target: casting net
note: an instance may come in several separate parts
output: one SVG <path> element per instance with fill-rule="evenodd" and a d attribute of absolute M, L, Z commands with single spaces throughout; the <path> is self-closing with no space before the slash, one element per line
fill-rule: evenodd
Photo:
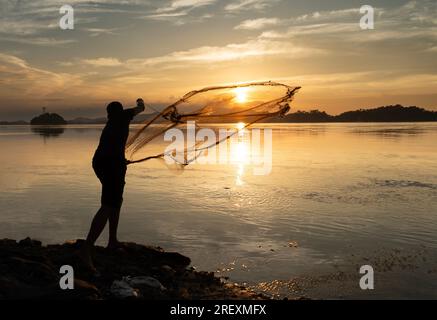
<path fill-rule="evenodd" d="M 210 149 L 231 138 L 241 130 L 260 122 L 267 122 L 271 119 L 285 116 L 290 110 L 290 104 L 300 87 L 292 87 L 278 82 L 255 82 L 223 86 L 209 87 L 187 93 L 179 100 L 160 111 L 155 110 L 133 133 L 128 140 L 126 147 L 126 153 L 129 164 L 138 163 L 154 159 L 170 159 L 179 165 L 186 166 Z M 226 134 L 221 133 L 203 140 L 190 144 L 186 142 L 173 145 L 172 149 L 163 149 L 163 141 L 169 141 L 164 137 L 175 128 L 186 134 L 189 126 L 194 127 L 194 135 L 206 128 L 215 132 L 224 125 L 239 123 L 238 130 L 229 130 Z"/>

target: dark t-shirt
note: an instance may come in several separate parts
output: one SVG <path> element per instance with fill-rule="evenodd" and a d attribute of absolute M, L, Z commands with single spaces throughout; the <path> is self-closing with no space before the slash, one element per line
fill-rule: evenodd
<path fill-rule="evenodd" d="M 134 109 L 125 109 L 120 115 L 114 118 L 109 119 L 101 134 L 99 145 L 94 155 L 94 160 L 103 160 L 107 159 L 112 160 L 125 160 L 125 148 L 127 140 L 129 133 L 129 126 L 131 121 L 135 115 Z"/>

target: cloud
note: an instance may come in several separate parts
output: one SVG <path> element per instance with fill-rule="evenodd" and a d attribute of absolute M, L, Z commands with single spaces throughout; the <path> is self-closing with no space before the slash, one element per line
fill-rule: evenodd
<path fill-rule="evenodd" d="M 0 41 L 11 42 L 34 45 L 43 46 L 53 47 L 56 46 L 60 46 L 72 43 L 77 42 L 76 40 L 70 39 L 65 40 L 45 37 L 19 37 L 21 38 L 13 37 L 4 37 L 0 36 Z"/>
<path fill-rule="evenodd" d="M 139 84 L 150 83 L 156 81 L 156 79 L 151 77 L 140 75 L 133 75 L 131 76 L 118 76 L 113 79 L 114 82 L 125 84 Z"/>
<path fill-rule="evenodd" d="M 201 22 L 212 17 L 212 14 L 205 13 L 205 14 L 190 15 L 191 12 L 196 9 L 214 4 L 218 0 L 175 0 L 164 6 L 158 8 L 153 12 L 140 18 L 147 19 L 166 21 L 169 21 L 177 25 L 182 25 L 188 23 Z"/>
<path fill-rule="evenodd" d="M 0 61 L 2 61 L 2 62 L 10 65 L 19 67 L 24 69 L 28 67 L 26 61 L 18 57 L 11 55 L 0 53 Z"/>
<path fill-rule="evenodd" d="M 129 85 L 147 82 L 147 78 L 141 75 L 123 76 L 112 73 L 91 72 L 86 68 L 84 72 L 76 68 L 72 69 L 72 73 L 60 72 L 55 72 L 33 66 L 24 59 L 14 55 L 0 53 L 0 91 L 2 111 L 7 113 L 11 106 L 19 106 L 21 111 L 25 108 L 34 108 L 43 105 L 64 109 L 68 107 L 76 107 L 81 104 L 100 104 L 109 99 L 119 97 L 134 90 Z M 86 65 L 100 66 L 117 64 L 116 59 L 107 58 L 103 59 L 90 59 Z M 66 63 L 71 67 L 76 67 L 75 63 Z"/>
<path fill-rule="evenodd" d="M 322 53 L 322 51 L 297 46 L 289 42 L 284 42 L 258 39 L 240 43 L 229 44 L 224 46 L 218 47 L 207 46 L 195 48 L 185 51 L 178 51 L 162 56 L 145 59 L 132 59 L 127 61 L 128 65 L 134 68 L 138 66 L 148 66 L 165 65 L 168 67 L 177 65 L 180 67 L 189 67 L 189 64 L 203 64 L 216 63 L 239 60 L 246 60 L 251 58 L 272 56 L 276 58 L 285 55 L 291 58 L 295 58 L 303 55 L 308 56 L 316 55 Z"/>
<path fill-rule="evenodd" d="M 187 15 L 189 11 L 180 11 L 178 12 L 166 12 L 153 14 L 145 16 L 143 17 L 145 18 L 149 18 L 159 20 L 163 20 L 171 18 L 182 17 Z"/>
<path fill-rule="evenodd" d="M 59 20 L 61 16 L 59 9 L 66 2 L 61 0 L 35 0 L 31 1 L 9 0 L 3 0 L 0 9 L 1 14 L 0 25 L 0 40 L 35 45 L 60 45 L 74 42 L 70 40 L 58 39 L 60 35 L 55 32 L 59 30 Z M 93 28 L 79 28 L 85 25 L 98 22 L 102 15 L 108 13 L 129 13 L 133 15 L 139 15 L 140 11 L 150 6 L 149 1 L 132 0 L 126 1 L 104 0 L 88 1 L 90 0 L 71 0 L 67 3 L 73 6 L 75 14 L 75 29 L 89 31 L 91 36 L 97 36 L 103 34 L 113 34 L 115 29 Z"/>
<path fill-rule="evenodd" d="M 268 7 L 272 6 L 277 3 L 281 1 L 279 0 L 238 0 L 236 1 L 231 3 L 225 6 L 225 10 L 230 12 L 234 12 L 248 10 L 262 10 Z"/>
<path fill-rule="evenodd" d="M 117 35 L 120 28 L 86 28 L 85 30 L 88 32 L 91 37 L 97 37 L 103 35 L 108 35 L 112 36 L 113 35 Z"/>
<path fill-rule="evenodd" d="M 350 18 L 355 20 L 360 14 L 360 8 L 350 8 L 346 9 L 327 11 L 317 11 L 307 14 L 302 15 L 294 19 L 295 21 L 300 22 L 306 22 L 321 23 L 324 21 L 331 21 L 341 19 Z M 379 14 L 384 9 L 375 8 Z"/>
<path fill-rule="evenodd" d="M 73 83 L 77 79 L 76 76 L 65 74 L 59 74 L 29 65 L 27 61 L 16 56 L 0 53 L 0 93 L 3 99 L 13 96 L 25 97 L 29 98 L 45 96 L 63 89 L 69 83 Z"/>
<path fill-rule="evenodd" d="M 168 12 L 173 12 L 182 9 L 193 9 L 213 4 L 217 0 L 175 0 L 171 2 L 169 6 L 162 7 L 157 9 L 156 11 L 157 13 Z"/>
<path fill-rule="evenodd" d="M 183 51 L 175 51 L 164 55 L 141 59 L 137 58 L 133 59 L 122 60 L 112 57 L 101 57 L 93 59 L 78 59 L 73 62 L 61 62 L 57 64 L 66 67 L 80 67 L 89 66 L 98 68 L 107 67 L 119 67 L 123 69 L 141 72 L 148 70 L 158 70 L 177 68 L 190 68 L 196 65 L 206 65 L 210 64 L 215 65 L 222 63 L 241 60 L 247 62 L 251 59 L 270 57 L 276 59 L 283 57 L 289 59 L 293 59 L 303 57 L 312 57 L 317 55 L 324 54 L 323 50 L 316 49 L 309 47 L 301 47 L 289 41 L 277 41 L 269 39 L 256 38 L 245 42 L 233 43 L 222 46 L 202 46 Z M 129 76 L 135 77 L 134 74 Z"/>
<path fill-rule="evenodd" d="M 240 30 L 256 30 L 263 29 L 263 28 L 277 25 L 281 23 L 281 20 L 277 18 L 260 18 L 258 19 L 246 20 L 242 22 L 233 29 Z"/>
<path fill-rule="evenodd" d="M 122 64 L 118 59 L 114 58 L 105 58 L 101 57 L 103 58 L 91 59 L 84 59 L 79 62 L 86 64 L 87 65 L 88 65 L 96 67 L 114 67 L 122 65 Z"/>
<path fill-rule="evenodd" d="M 419 4 L 415 1 L 408 2 L 406 5 L 393 9 L 389 11 L 381 8 L 375 8 L 375 30 L 362 30 L 358 24 L 362 16 L 358 8 L 354 8 L 330 11 L 319 11 L 303 15 L 296 18 L 282 20 L 281 25 L 287 28 L 284 30 L 266 31 L 262 33 L 261 38 L 268 39 L 293 39 L 306 37 L 306 41 L 312 41 L 315 45 L 318 41 L 326 44 L 328 38 L 331 43 L 341 44 L 364 43 L 399 40 L 417 39 L 416 45 L 422 42 L 425 47 L 429 48 L 429 42 L 433 45 L 437 44 L 437 3 L 425 0 Z M 336 45 L 331 48 L 336 51 Z"/>
<path fill-rule="evenodd" d="M 185 10 L 183 11 L 153 14 L 145 16 L 139 17 L 143 19 L 148 19 L 160 21 L 167 21 L 175 25 L 179 26 L 184 25 L 188 23 L 200 23 L 204 21 L 213 17 L 213 14 L 193 15 L 189 15 L 190 10 Z"/>

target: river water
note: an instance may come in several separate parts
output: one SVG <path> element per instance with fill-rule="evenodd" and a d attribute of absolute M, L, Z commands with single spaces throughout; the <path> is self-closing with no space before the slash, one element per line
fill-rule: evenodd
<path fill-rule="evenodd" d="M 437 123 L 399 123 L 355 124 L 264 124 L 256 127 L 273 129 L 272 166 L 269 175 L 255 175 L 249 159 L 251 150 L 245 139 L 241 139 L 230 162 L 223 164 L 194 164 L 181 171 L 171 169 L 157 161 L 129 166 L 119 233 L 120 240 L 155 245 L 187 255 L 198 270 L 209 270 L 277 297 L 348 298 L 437 298 Z M 100 185 L 91 168 L 91 160 L 103 126 L 69 126 L 48 131 L 22 126 L 0 126 L 0 237 L 18 239 L 29 236 L 50 244 L 85 237 L 93 215 L 99 206 Z M 361 265 L 371 265 L 374 271 L 374 290 L 360 290 Z M 99 244 L 105 245 L 106 231 Z"/>

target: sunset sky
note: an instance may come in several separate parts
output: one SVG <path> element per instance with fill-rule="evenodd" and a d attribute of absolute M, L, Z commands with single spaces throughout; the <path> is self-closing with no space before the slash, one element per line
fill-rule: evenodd
<path fill-rule="evenodd" d="M 140 95 L 147 103 L 162 104 L 171 102 L 188 91 L 206 86 L 239 82 L 272 80 L 303 87 L 296 99 L 294 107 L 301 110 L 320 109 L 335 114 L 347 110 L 393 104 L 416 105 L 437 111 L 437 4 L 435 0 L 412 1 L 392 0 L 374 1 L 336 0 L 158 0 L 92 0 L 0 0 L 0 120 L 28 120 L 44 107 L 53 112 L 59 112 L 68 119 L 78 116 L 103 116 L 106 103 L 115 99 L 131 106 Z M 58 9 L 65 4 L 72 5 L 75 10 L 75 30 L 61 30 L 58 23 L 61 16 Z M 358 9 L 364 4 L 375 6 L 375 30 L 362 30 L 358 24 L 362 15 Z"/>

